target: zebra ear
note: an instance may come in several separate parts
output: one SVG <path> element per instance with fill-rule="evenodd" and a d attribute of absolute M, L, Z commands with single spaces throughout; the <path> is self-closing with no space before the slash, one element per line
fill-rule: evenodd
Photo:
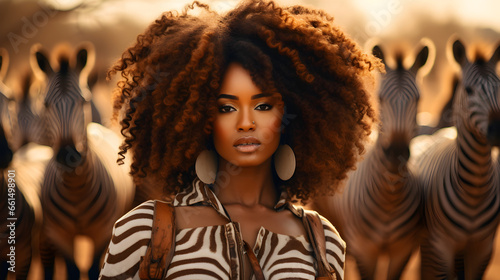
<path fill-rule="evenodd" d="M 380 59 L 381 59 L 382 63 L 386 64 L 384 57 L 384 56 L 383 52 L 380 46 L 379 45 L 375 45 L 372 49 L 372 54 L 376 57 Z"/>
<path fill-rule="evenodd" d="M 94 45 L 89 42 L 85 42 L 80 45 L 76 54 L 76 65 L 75 69 L 80 75 L 80 85 L 88 85 L 88 78 L 94 66 L 95 62 L 95 52 Z"/>
<path fill-rule="evenodd" d="M 80 73 L 85 67 L 87 63 L 88 53 L 86 49 L 82 49 L 78 51 L 76 58 L 76 71 Z"/>
<path fill-rule="evenodd" d="M 496 65 L 500 59 L 500 44 L 499 42 L 498 46 L 490 59 L 490 63 L 494 63 L 492 64 Z"/>
<path fill-rule="evenodd" d="M 9 56 L 7 50 L 3 48 L 0 48 L 0 83 L 5 78 L 9 64 Z"/>
<path fill-rule="evenodd" d="M 460 40 L 456 40 L 453 44 L 452 49 L 454 58 L 457 63 L 462 67 L 468 62 L 468 59 L 467 59 L 465 47 Z"/>
<path fill-rule="evenodd" d="M 41 80 L 42 80 L 46 77 L 49 76 L 54 73 L 54 71 L 50 64 L 49 60 L 43 51 L 40 44 L 35 44 L 37 45 L 32 46 L 31 50 L 30 63 L 33 73 L 34 72 L 35 76 Z"/>
<path fill-rule="evenodd" d="M 426 64 L 427 61 L 429 56 L 429 48 L 428 46 L 424 46 L 418 54 L 413 65 L 411 66 L 410 71 L 411 71 L 416 74 L 419 69 Z"/>

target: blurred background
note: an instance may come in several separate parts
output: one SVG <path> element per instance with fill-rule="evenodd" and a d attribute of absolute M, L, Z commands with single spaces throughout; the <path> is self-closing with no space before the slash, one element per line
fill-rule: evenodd
<path fill-rule="evenodd" d="M 436 57 L 433 66 L 420 82 L 420 86 L 422 97 L 419 110 L 422 114 L 419 119 L 422 125 L 432 125 L 437 122 L 441 110 L 451 95 L 453 75 L 459 70 L 448 58 L 447 45 L 452 36 L 462 39 L 468 51 L 472 52 L 478 46 L 484 49 L 488 58 L 500 42 L 500 2 L 493 0 L 355 0 L 348 1 L 336 0 L 280 0 L 281 5 L 300 4 L 322 9 L 334 17 L 337 24 L 362 46 L 367 48 L 375 42 L 379 42 L 389 55 L 388 63 L 391 64 L 390 52 L 395 49 L 407 51 L 412 57 L 414 48 L 423 37 L 429 38 L 435 46 Z M 111 108 L 111 94 L 115 83 L 106 81 L 106 72 L 128 46 L 134 43 L 138 34 L 144 31 L 147 26 L 167 10 L 179 10 L 192 1 L 175 0 L 31 0 L 0 0 L 0 47 L 7 50 L 10 60 L 9 67 L 3 82 L 11 91 L 8 96 L 18 100 L 23 90 L 22 77 L 31 71 L 29 62 L 30 48 L 39 42 L 48 53 L 60 42 L 66 42 L 75 46 L 84 41 L 92 42 L 96 52 L 96 61 L 91 77 L 93 99 L 101 114 L 102 122 L 105 126 L 117 128 L 110 122 Z M 500 271 L 499 249 L 496 251 L 485 279 L 499 279 Z M 238 2 L 233 0 L 219 1 L 206 0 L 215 10 L 224 11 L 231 9 Z M 414 259 L 405 273 L 405 279 L 416 279 L 418 262 Z M 356 279 L 356 272 L 348 267 L 346 276 L 350 279 Z M 41 279 L 40 271 L 35 270 L 30 273 L 30 279 Z M 81 249 L 83 260 L 86 253 L 85 249 Z M 81 265 L 85 266 L 86 261 L 82 260 Z"/>

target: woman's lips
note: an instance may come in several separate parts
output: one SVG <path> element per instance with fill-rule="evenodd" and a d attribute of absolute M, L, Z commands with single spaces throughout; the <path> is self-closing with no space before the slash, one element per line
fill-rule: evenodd
<path fill-rule="evenodd" d="M 237 151 L 245 153 L 249 153 L 254 152 L 259 148 L 261 144 L 259 140 L 254 137 L 244 137 L 237 139 L 233 146 L 234 146 Z"/>

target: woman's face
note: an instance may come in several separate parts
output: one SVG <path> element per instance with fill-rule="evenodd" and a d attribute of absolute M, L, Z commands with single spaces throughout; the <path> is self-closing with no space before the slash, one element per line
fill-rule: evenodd
<path fill-rule="evenodd" d="M 234 63 L 229 65 L 223 80 L 221 90 L 217 98 L 218 112 L 214 124 L 213 138 L 216 151 L 225 160 L 235 165 L 242 167 L 258 166 L 269 160 L 279 145 L 281 132 L 280 128 L 284 105 L 281 97 L 264 92 L 253 83 L 249 72 L 239 64 Z"/>

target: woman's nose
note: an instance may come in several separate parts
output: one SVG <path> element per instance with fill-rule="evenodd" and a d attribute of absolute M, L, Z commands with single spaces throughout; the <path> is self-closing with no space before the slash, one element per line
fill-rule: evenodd
<path fill-rule="evenodd" d="M 255 122 L 252 117 L 251 114 L 245 113 L 241 116 L 241 117 L 238 123 L 238 131 L 251 131 L 255 130 L 256 124 L 255 126 Z"/>

